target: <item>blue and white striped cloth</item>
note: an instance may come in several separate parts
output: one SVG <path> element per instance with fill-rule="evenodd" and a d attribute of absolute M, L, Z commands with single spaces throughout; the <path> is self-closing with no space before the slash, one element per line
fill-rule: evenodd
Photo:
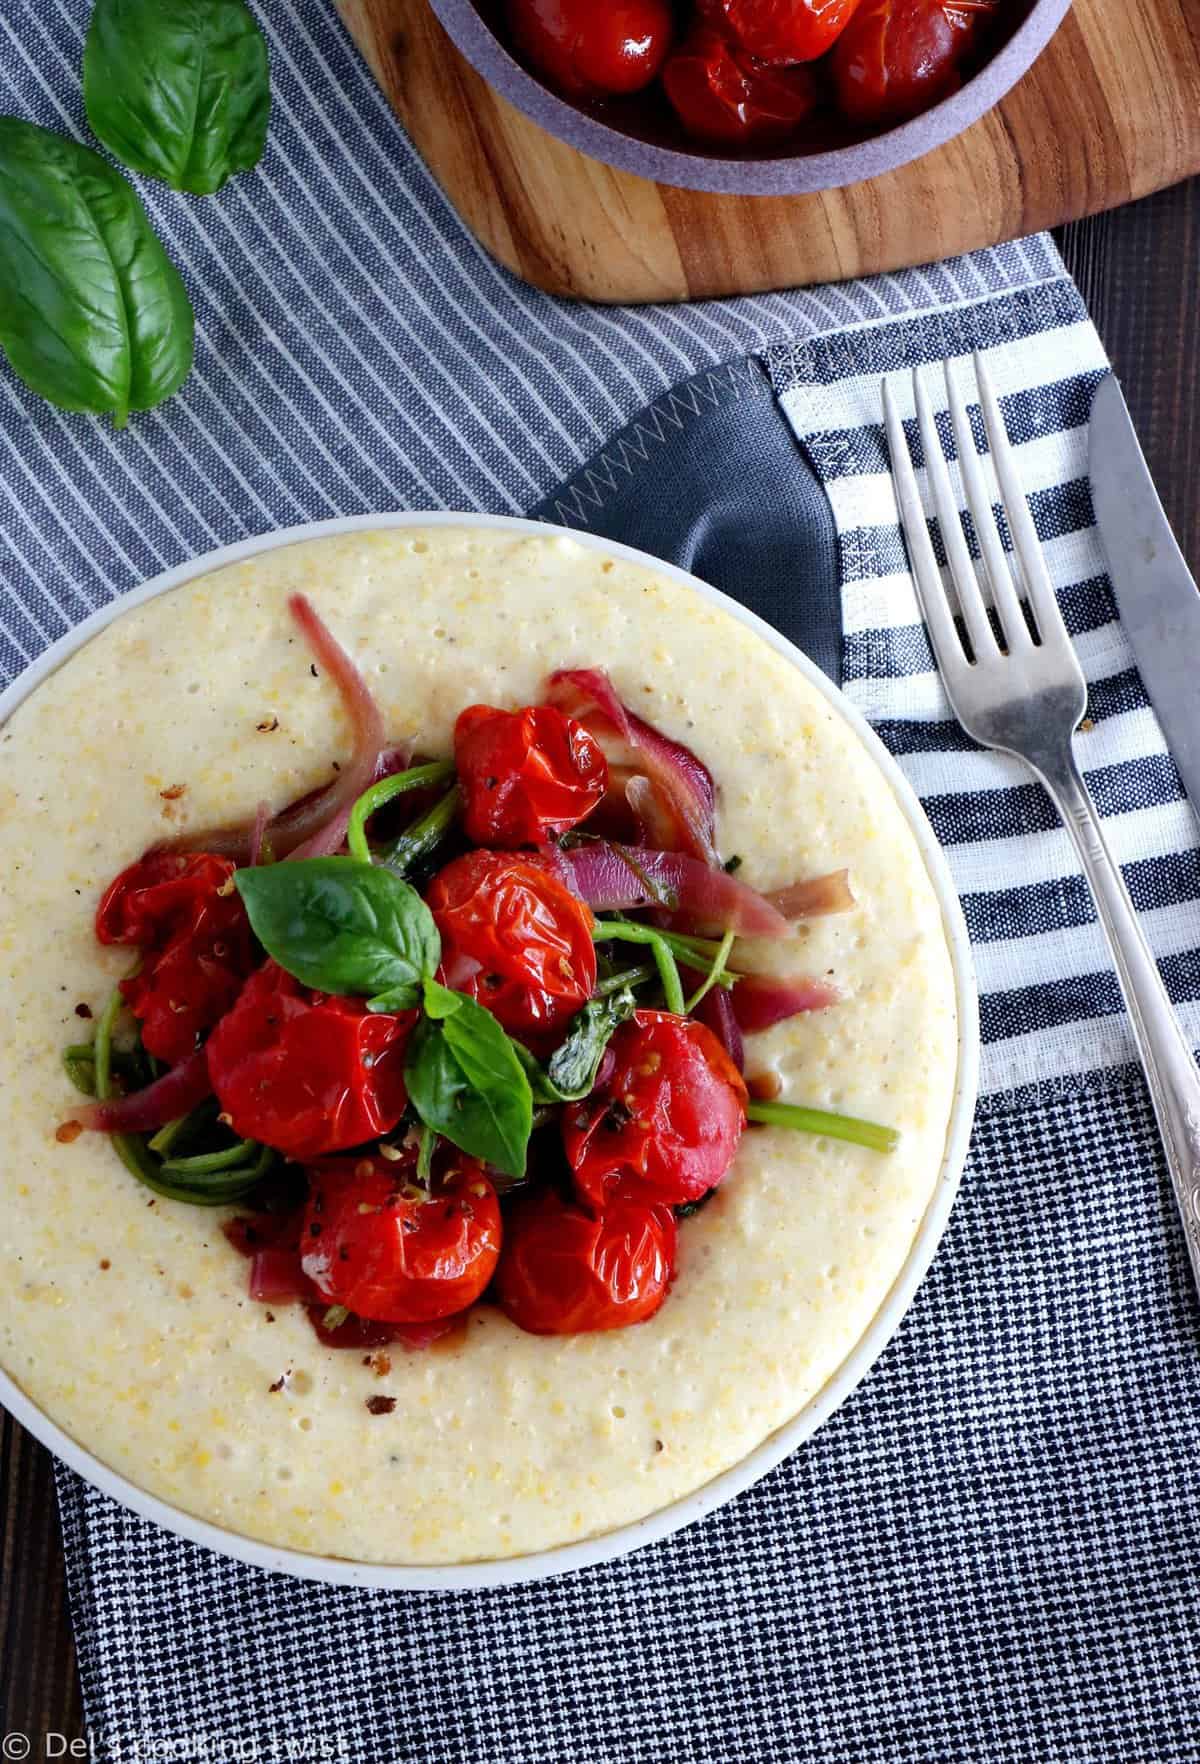
<path fill-rule="evenodd" d="M 196 371 L 180 396 L 120 434 L 42 406 L 0 369 L 0 678 L 8 678 L 83 614 L 158 570 L 235 538 L 309 518 L 405 506 L 554 511 L 571 525 L 629 524 L 689 448 L 692 468 L 754 380 L 745 358 L 761 359 L 833 512 L 846 689 L 903 763 L 947 848 L 973 933 L 983 995 L 984 1095 L 967 1183 L 942 1249 L 900 1335 L 866 1384 L 810 1444 L 739 1502 L 665 1545 L 568 1580 L 484 1595 L 397 1597 L 327 1590 L 256 1573 L 161 1534 L 61 1471 L 59 1487 L 84 1696 L 97 1756 L 151 1760 L 242 1757 L 536 1764 L 714 1764 L 767 1757 L 785 1764 L 1114 1764 L 1200 1760 L 1195 1614 L 1200 1607 L 1200 1393 L 1194 1300 L 1116 987 L 1068 842 L 1041 792 L 1007 761 L 976 751 L 950 719 L 919 624 L 886 474 L 877 390 L 881 374 L 986 347 L 1091 693 L 1081 757 L 1168 979 L 1196 1033 L 1200 881 L 1195 828 L 1113 612 L 1089 504 L 1083 423 L 1105 355 L 1050 244 L 1042 238 L 866 283 L 679 309 L 607 310 L 557 304 L 512 281 L 468 237 L 394 123 L 325 0 L 266 0 L 277 102 L 263 168 L 203 202 L 142 185 L 144 198 L 191 286 L 201 326 Z M 10 0 L 0 23 L 0 104 L 82 137 L 78 66 L 88 0 Z M 714 497 L 737 493 L 718 448 L 710 460 Z M 760 514 L 749 482 L 742 507 L 748 545 Z"/>
<path fill-rule="evenodd" d="M 1042 790 L 1019 763 L 975 748 L 951 714 L 920 619 L 898 524 L 879 412 L 879 375 L 986 350 L 1046 558 L 1089 686 L 1089 724 L 1077 738 L 1078 755 L 1192 1041 L 1200 1041 L 1200 861 L 1197 825 L 1117 621 L 1090 498 L 1086 427 L 1092 393 L 1109 364 L 1072 284 L 1061 275 L 919 319 L 894 319 L 770 354 L 784 407 L 817 468 L 834 511 L 841 549 L 845 690 L 898 757 L 948 854 L 973 941 L 981 998 L 984 1095 L 1032 1086 L 1045 1095 L 1135 1056 L 1111 961 L 1070 841 Z M 906 377 L 897 383 L 917 464 L 922 456 Z M 954 447 L 938 373 L 929 369 L 948 454 Z"/>

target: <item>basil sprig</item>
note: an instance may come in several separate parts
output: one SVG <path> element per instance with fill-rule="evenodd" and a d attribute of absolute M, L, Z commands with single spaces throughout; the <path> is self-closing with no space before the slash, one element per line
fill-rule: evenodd
<path fill-rule="evenodd" d="M 638 1007 L 636 997 L 628 985 L 604 997 L 594 996 L 575 1016 L 565 1039 L 554 1052 L 545 1068 L 524 1048 L 517 1049 L 529 1078 L 534 1102 L 541 1105 L 578 1102 L 591 1093 L 604 1054 L 616 1028 L 631 1018 Z"/>
<path fill-rule="evenodd" d="M 306 985 L 331 994 L 367 996 L 369 1009 L 388 1012 L 412 1008 L 421 1002 L 423 983 L 433 977 L 440 959 L 440 938 L 432 915 L 414 888 L 384 868 L 344 857 L 306 859 L 238 870 L 235 879 L 256 937 L 279 965 Z"/>
<path fill-rule="evenodd" d="M 83 58 L 84 98 L 89 122 L 97 136 L 123 164 L 162 180 L 177 190 L 203 195 L 217 192 L 232 175 L 256 166 L 265 147 L 270 109 L 270 84 L 267 46 L 262 31 L 243 0 L 96 0 Z"/>
<path fill-rule="evenodd" d="M 0 343 L 24 384 L 62 409 L 111 415 L 115 427 L 123 427 L 131 411 L 151 409 L 172 394 L 187 376 L 193 359 L 194 317 L 182 278 L 168 258 L 130 184 L 98 154 L 37 125 L 15 117 L 0 117 Z"/>
<path fill-rule="evenodd" d="M 409 1043 L 405 1078 L 410 1100 L 425 1125 L 435 1130 L 469 1155 L 480 1158 L 510 1177 L 523 1176 L 532 1121 L 532 1089 L 514 1044 L 488 1010 L 470 998 L 429 979 L 424 986 L 425 1013 Z"/>
<path fill-rule="evenodd" d="M 410 1100 L 425 1127 L 514 1178 L 523 1175 L 533 1107 L 530 1083 L 514 1043 L 489 1011 L 468 996 L 447 989 L 434 979 L 441 955 L 440 937 L 431 913 L 414 888 L 386 868 L 348 857 L 328 857 L 239 870 L 235 879 L 256 936 L 277 963 L 307 986 L 328 993 L 365 997 L 370 1010 L 391 1012 L 424 1006 L 408 1046 L 405 1077 Z"/>

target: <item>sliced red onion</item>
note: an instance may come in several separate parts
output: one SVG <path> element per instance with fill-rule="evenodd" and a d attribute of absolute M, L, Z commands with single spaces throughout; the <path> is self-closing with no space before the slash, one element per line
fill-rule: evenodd
<path fill-rule="evenodd" d="M 293 1248 L 267 1247 L 256 1252 L 252 1259 L 249 1278 L 249 1295 L 254 1301 L 271 1304 L 305 1303 L 311 1304 L 319 1301 L 319 1295 L 311 1282 L 303 1272 L 298 1251 Z"/>
<path fill-rule="evenodd" d="M 293 848 L 289 855 L 292 860 L 329 856 L 337 853 L 345 841 L 354 802 L 343 804 L 325 824 L 299 845 Z"/>
<path fill-rule="evenodd" d="M 72 1118 L 87 1130 L 111 1132 L 142 1132 L 154 1130 L 188 1113 L 212 1093 L 205 1049 L 201 1047 L 148 1086 L 127 1096 L 86 1105 L 75 1112 Z"/>
<path fill-rule="evenodd" d="M 684 849 L 712 866 L 720 866 L 715 844 L 715 788 L 708 770 L 688 748 L 670 739 L 628 709 L 619 698 L 607 674 L 601 669 L 558 670 L 548 680 L 548 699 L 579 720 L 605 728 L 635 750 L 645 774 L 658 795 L 661 813 L 666 817 L 671 829 L 669 838 L 663 833 L 664 844 Z"/>
<path fill-rule="evenodd" d="M 325 805 L 325 825 L 315 828 L 300 845 L 292 848 L 292 855 L 324 855 L 338 847 L 327 843 L 340 815 L 346 815 L 337 844 L 341 844 L 352 805 L 374 780 L 385 742 L 383 716 L 358 668 L 332 634 L 306 596 L 294 593 L 287 604 L 318 665 L 329 674 L 339 693 L 353 729 L 354 743 L 351 757 L 332 784 Z"/>
<path fill-rule="evenodd" d="M 733 876 L 684 853 L 659 851 L 648 847 L 623 847 L 603 841 L 590 841 L 564 852 L 551 847 L 541 848 L 561 876 L 571 872 L 570 886 L 593 910 L 608 911 L 667 907 L 672 928 L 722 935 L 730 929 L 746 937 L 780 937 L 790 933 L 790 923 L 770 902 Z"/>
<path fill-rule="evenodd" d="M 248 862 L 250 867 L 257 867 L 261 865 L 266 832 L 270 816 L 269 805 L 264 801 L 259 802 L 251 829 Z"/>
<path fill-rule="evenodd" d="M 789 920 L 794 920 L 841 913 L 855 906 L 855 897 L 850 886 L 848 870 L 844 869 L 821 876 L 795 882 L 766 896 L 769 902 Z"/>
<path fill-rule="evenodd" d="M 328 673 L 340 695 L 354 733 L 351 758 L 328 784 L 295 801 L 267 823 L 263 835 L 275 858 L 326 855 L 342 843 L 353 803 L 378 776 L 389 776 L 402 750 L 385 748 L 383 717 L 362 675 L 304 594 L 291 595 L 288 607 L 318 665 Z M 201 850 L 228 857 L 241 866 L 253 861 L 255 824 L 186 835 L 169 846 L 172 850 Z M 341 816 L 340 835 L 331 843 Z"/>
<path fill-rule="evenodd" d="M 826 1008 L 838 1002 L 840 996 L 836 988 L 827 982 L 804 977 L 782 979 L 760 974 L 748 974 L 738 980 L 731 992 L 732 1008 L 740 1029 L 747 1033 L 757 1032 L 799 1014 Z"/>
<path fill-rule="evenodd" d="M 714 987 L 704 996 L 693 1015 L 716 1035 L 739 1071 L 745 1071 L 744 1043 L 729 991 L 720 987 Z"/>
<path fill-rule="evenodd" d="M 616 1055 L 610 1043 L 605 1049 L 596 1072 L 592 1087 L 593 1093 L 605 1089 L 614 1072 L 616 1064 Z"/>
<path fill-rule="evenodd" d="M 678 823 L 673 813 L 655 784 L 642 773 L 632 773 L 627 779 L 624 788 L 625 798 L 637 826 L 640 843 L 659 850 L 668 850 L 678 842 Z"/>

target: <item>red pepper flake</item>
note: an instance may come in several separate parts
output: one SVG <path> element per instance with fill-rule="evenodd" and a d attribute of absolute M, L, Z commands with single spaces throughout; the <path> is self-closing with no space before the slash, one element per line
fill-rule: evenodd
<path fill-rule="evenodd" d="M 79 1137 L 83 1130 L 82 1124 L 74 1120 L 68 1120 L 60 1124 L 56 1129 L 55 1136 L 57 1142 L 63 1144 L 70 1144 Z"/>
<path fill-rule="evenodd" d="M 390 1374 L 392 1367 L 391 1357 L 385 1352 L 377 1351 L 363 1357 L 363 1365 L 368 1367 L 380 1378 L 385 1377 Z"/>
<path fill-rule="evenodd" d="M 99 1261 L 99 1268 L 103 1271 L 108 1271 L 111 1267 L 111 1262 L 108 1258 L 104 1258 Z"/>
<path fill-rule="evenodd" d="M 89 1021 L 93 1015 L 90 1005 L 85 1002 L 80 1002 L 74 1007 L 76 1016 Z"/>
<path fill-rule="evenodd" d="M 366 1407 L 372 1415 L 380 1415 L 392 1413 L 396 1407 L 397 1400 L 394 1396 L 376 1395 L 366 1399 Z"/>
<path fill-rule="evenodd" d="M 179 800 L 185 793 L 187 789 L 187 784 L 176 784 L 159 792 L 161 799 L 171 802 Z"/>
<path fill-rule="evenodd" d="M 279 727 L 279 719 L 275 714 L 267 719 L 256 724 L 257 731 L 263 733 L 275 732 Z"/>
<path fill-rule="evenodd" d="M 286 1381 L 286 1374 L 284 1374 L 268 1387 L 270 1394 L 277 1394 L 284 1388 Z"/>

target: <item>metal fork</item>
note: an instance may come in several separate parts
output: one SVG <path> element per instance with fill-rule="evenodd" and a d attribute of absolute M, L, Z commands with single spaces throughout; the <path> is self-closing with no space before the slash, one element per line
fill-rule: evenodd
<path fill-rule="evenodd" d="M 966 732 L 981 744 L 1024 760 L 1046 788 L 1075 844 L 1113 957 L 1153 1101 L 1196 1284 L 1200 1289 L 1200 1076 L 1074 756 L 1072 737 L 1086 711 L 1086 685 L 1049 578 L 992 382 L 978 354 L 975 370 L 989 448 L 1025 595 L 1014 581 L 993 513 L 993 503 L 964 402 L 948 363 L 943 364 L 949 408 L 966 501 L 977 534 L 995 625 L 969 551 L 930 401 L 918 371 L 912 377 L 927 474 L 966 636 L 965 645 L 938 566 L 892 385 L 882 385 L 893 481 L 918 597 L 950 705 Z"/>

